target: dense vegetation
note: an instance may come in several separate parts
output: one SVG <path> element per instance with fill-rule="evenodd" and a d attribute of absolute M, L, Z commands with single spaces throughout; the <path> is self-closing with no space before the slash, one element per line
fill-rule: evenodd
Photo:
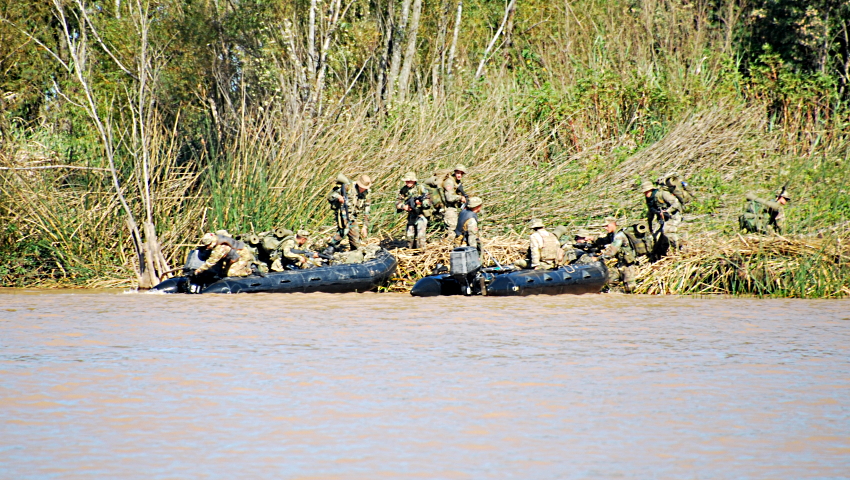
<path fill-rule="evenodd" d="M 673 169 L 687 176 L 699 196 L 686 231 L 733 234 L 743 192 L 751 189 L 766 197 L 787 182 L 795 202 L 788 213 L 791 234 L 846 235 L 850 213 L 850 107 L 850 4 L 839 0 L 566 0 L 562 2 L 471 0 L 138 0 L 25 2 L 0 0 L 0 276 L 3 285 L 112 285 L 149 283 L 179 259 L 204 230 L 261 231 L 276 226 L 320 228 L 331 223 L 325 195 L 338 171 L 376 177 L 373 234 L 399 235 L 401 221 L 391 202 L 403 171 L 414 170 L 423 177 L 433 169 L 461 162 L 471 167 L 467 189 L 485 198 L 485 214 L 491 229 L 519 231 L 532 214 L 559 223 L 592 224 L 605 215 L 640 218 L 643 203 L 633 186 Z"/>

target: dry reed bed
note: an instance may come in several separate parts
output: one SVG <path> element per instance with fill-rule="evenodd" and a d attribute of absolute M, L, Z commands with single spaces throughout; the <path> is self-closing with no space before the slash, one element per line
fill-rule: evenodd
<path fill-rule="evenodd" d="M 682 251 L 664 258 L 653 264 L 642 262 L 637 270 L 638 284 L 637 293 L 656 294 L 750 294 L 792 297 L 840 297 L 850 295 L 850 248 L 848 235 L 824 238 L 802 238 L 747 236 L 739 235 L 731 238 L 697 237 Z"/>

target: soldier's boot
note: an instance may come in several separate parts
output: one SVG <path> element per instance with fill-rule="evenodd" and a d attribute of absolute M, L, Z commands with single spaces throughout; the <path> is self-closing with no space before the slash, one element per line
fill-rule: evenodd
<path fill-rule="evenodd" d="M 341 242 L 343 241 L 343 237 L 337 233 L 332 238 L 329 243 L 327 248 L 332 250 L 332 252 L 340 252 L 344 251 L 344 247 Z"/>

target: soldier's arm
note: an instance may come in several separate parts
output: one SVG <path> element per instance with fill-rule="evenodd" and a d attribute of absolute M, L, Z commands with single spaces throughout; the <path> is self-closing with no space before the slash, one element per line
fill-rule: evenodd
<path fill-rule="evenodd" d="M 422 208 L 425 209 L 430 209 L 432 205 L 431 206 L 431 202 L 430 193 L 428 189 L 423 189 L 424 194 L 423 192 Z"/>
<path fill-rule="evenodd" d="M 615 235 L 613 241 L 605 249 L 603 253 L 608 256 L 613 256 L 617 254 L 620 250 L 623 245 L 623 235 Z"/>
<path fill-rule="evenodd" d="M 336 203 L 339 204 L 344 203 L 344 198 L 341 194 L 339 186 L 333 188 L 329 195 L 328 194 L 327 200 L 332 203 Z"/>
<path fill-rule="evenodd" d="M 371 203 L 368 196 L 364 199 L 362 217 L 362 222 L 363 228 L 366 228 L 369 224 L 370 213 L 371 207 Z"/>
<path fill-rule="evenodd" d="M 532 268 L 538 266 L 540 262 L 540 245 L 536 238 L 535 239 L 536 235 L 532 235 L 530 238 L 530 246 L 531 266 Z"/>
<path fill-rule="evenodd" d="M 407 195 L 404 193 L 405 191 L 403 187 L 399 192 L 397 198 L 396 206 L 397 212 L 403 211 L 405 205 L 407 201 Z"/>
<path fill-rule="evenodd" d="M 445 200 L 448 202 L 456 202 L 460 200 L 460 196 L 456 192 L 456 185 L 454 180 L 450 177 L 443 182 L 442 187 L 445 193 Z"/>
<path fill-rule="evenodd" d="M 474 248 L 478 248 L 479 232 L 477 221 L 473 218 L 470 218 L 467 222 L 467 242 L 469 246 Z"/>
<path fill-rule="evenodd" d="M 292 250 L 295 246 L 295 242 L 291 241 L 288 241 L 283 244 L 282 249 L 282 253 L 283 257 L 290 260 L 295 262 L 302 263 L 306 261 L 306 257 L 302 255 L 292 252 Z"/>
<path fill-rule="evenodd" d="M 666 191 L 662 191 L 662 197 L 667 204 L 670 205 L 667 210 L 668 213 L 673 214 L 677 212 L 681 211 L 681 204 L 677 198 L 672 194 Z"/>
<path fill-rule="evenodd" d="M 196 270 L 196 273 L 200 273 L 209 269 L 213 267 L 223 258 L 228 254 L 231 249 L 228 245 L 219 245 L 214 248 L 209 257 L 203 265 Z"/>
<path fill-rule="evenodd" d="M 468 196 L 465 191 L 462 183 L 460 184 L 458 184 L 456 188 L 456 192 L 466 198 L 468 198 Z"/>

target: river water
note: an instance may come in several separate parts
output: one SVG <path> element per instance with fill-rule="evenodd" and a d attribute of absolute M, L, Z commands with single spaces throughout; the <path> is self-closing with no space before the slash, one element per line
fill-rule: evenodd
<path fill-rule="evenodd" d="M 850 301 L 669 298 L 609 295 L 508 298 L 417 298 L 393 294 L 270 294 L 223 296 L 175 296 L 105 292 L 58 293 L 5 291 L 0 296 L 0 479 L 208 478 L 365 479 L 392 478 L 489 479 L 653 478 L 674 479 L 756 479 L 850 478 Z"/>

